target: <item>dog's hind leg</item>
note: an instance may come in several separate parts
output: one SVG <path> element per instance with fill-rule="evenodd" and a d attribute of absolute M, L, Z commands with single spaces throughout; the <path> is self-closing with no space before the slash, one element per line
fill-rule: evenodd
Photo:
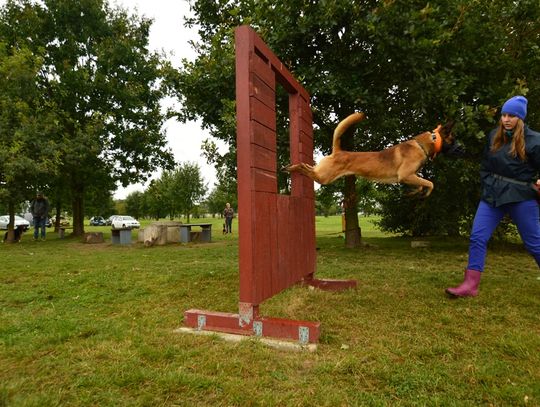
<path fill-rule="evenodd" d="M 333 176 L 333 174 L 327 174 L 321 169 L 326 168 L 321 162 L 316 166 L 312 166 L 305 163 L 295 164 L 290 166 L 286 168 L 287 171 L 292 172 L 299 172 L 307 176 L 316 182 L 322 185 L 328 184 L 335 180 L 337 177 Z"/>
<path fill-rule="evenodd" d="M 408 194 L 412 195 L 420 193 L 426 187 L 426 191 L 423 197 L 428 197 L 431 193 L 434 187 L 433 183 L 416 175 L 415 173 L 404 178 L 399 180 L 399 182 L 409 185 L 418 187 Z"/>

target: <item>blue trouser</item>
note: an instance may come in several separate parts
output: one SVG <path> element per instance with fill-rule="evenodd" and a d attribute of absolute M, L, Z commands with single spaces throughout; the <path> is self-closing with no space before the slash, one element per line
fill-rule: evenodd
<path fill-rule="evenodd" d="M 226 232 L 228 233 L 232 233 L 232 217 L 227 217 L 225 218 L 226 222 Z"/>
<path fill-rule="evenodd" d="M 35 217 L 33 218 L 34 226 L 34 239 L 37 239 L 39 235 L 39 231 L 41 230 L 41 238 L 45 238 L 46 234 L 46 231 L 47 217 Z"/>
<path fill-rule="evenodd" d="M 509 214 L 515 224 L 516 225 L 526 249 L 534 258 L 540 268 L 540 233 L 539 210 L 538 204 L 536 200 L 528 200 L 520 202 L 507 204 L 497 207 L 493 207 L 483 201 L 480 201 L 474 220 L 470 238 L 468 269 L 482 272 L 484 268 L 488 241 L 505 214 Z"/>

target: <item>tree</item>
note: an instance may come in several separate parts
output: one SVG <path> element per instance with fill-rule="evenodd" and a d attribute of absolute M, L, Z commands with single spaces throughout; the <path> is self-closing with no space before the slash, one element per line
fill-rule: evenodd
<path fill-rule="evenodd" d="M 144 202 L 145 214 L 157 220 L 166 216 L 167 212 L 164 203 L 162 184 L 160 179 L 156 180 L 152 180 L 149 186 L 144 193 Z"/>
<path fill-rule="evenodd" d="M 7 211 L 10 217 L 10 221 L 8 229 L 8 242 L 13 241 L 13 232 L 15 207 L 29 197 L 32 192 L 30 188 L 45 184 L 47 174 L 54 173 L 58 157 L 54 143 L 38 137 L 39 134 L 51 135 L 55 129 L 54 115 L 50 113 L 50 104 L 39 93 L 35 84 L 42 58 L 32 54 L 28 48 L 10 48 L 0 41 L 0 199 L 7 204 Z"/>
<path fill-rule="evenodd" d="M 185 215 L 189 224 L 190 215 L 191 215 L 196 205 L 202 201 L 207 191 L 207 187 L 201 174 L 199 166 L 195 163 L 186 162 L 178 165 L 178 166 L 171 174 L 172 183 L 174 194 L 174 198 L 177 203 L 179 211 Z"/>
<path fill-rule="evenodd" d="M 238 205 L 237 200 L 236 188 L 234 189 L 234 193 L 231 193 L 228 183 L 222 183 L 220 182 L 210 193 L 206 200 L 206 204 L 208 208 L 209 213 L 213 215 L 218 214 L 222 214 L 225 207 L 226 203 L 230 203 L 233 208 L 237 208 Z M 237 183 L 234 183 L 235 188 Z"/>
<path fill-rule="evenodd" d="M 127 196 L 125 201 L 126 213 L 136 218 L 140 218 L 144 215 L 143 209 L 144 211 L 144 193 L 137 191 L 131 193 Z"/>
<path fill-rule="evenodd" d="M 316 202 L 316 207 L 318 214 L 323 215 L 327 217 L 331 214 L 333 207 L 335 210 L 337 206 L 336 203 L 338 194 L 339 196 L 339 191 L 335 184 L 331 184 L 322 186 L 315 192 Z"/>
<path fill-rule="evenodd" d="M 356 109 L 366 112 L 368 119 L 342 140 L 349 150 L 379 150 L 427 130 L 450 118 L 458 121 L 455 130 L 472 157 L 471 163 L 453 165 L 438 159 L 424 170 L 428 177 L 441 175 L 444 169 L 455 171 L 456 175 L 436 183 L 436 194 L 421 203 L 414 198 L 409 200 L 412 220 L 422 219 L 422 231 L 442 230 L 430 217 L 421 216 L 424 212 L 435 213 L 441 205 L 456 208 L 451 217 L 444 217 L 447 224 L 443 229 L 454 229 L 469 216 L 472 204 L 462 205 L 464 199 L 474 201 L 476 194 L 467 194 L 473 184 L 465 184 L 476 171 L 476 161 L 484 141 L 485 131 L 494 124 L 497 108 L 511 94 L 527 94 L 530 102 L 528 120 L 532 127 L 540 125 L 540 50 L 539 45 L 540 5 L 537 1 L 525 0 L 520 2 L 447 0 L 401 2 L 359 1 L 306 2 L 302 0 L 254 2 L 240 0 L 235 2 L 199 0 L 191 2 L 195 17 L 187 22 L 199 27 L 200 42 L 194 45 L 198 55 L 195 61 L 185 63 L 176 81 L 176 88 L 183 107 L 178 116 L 182 119 L 200 118 L 211 135 L 235 146 L 233 35 L 234 26 L 249 23 L 312 95 L 315 146 L 323 155 L 330 152 L 332 130 L 338 122 Z M 358 205 L 354 178 L 347 178 L 342 191 L 349 221 L 355 222 Z M 403 198 L 401 188 L 388 188 L 393 202 Z M 347 238 L 347 246 L 359 246 L 359 230 Z M 217 160 L 217 164 L 230 169 L 234 166 L 232 154 L 227 165 Z M 410 231 L 414 224 L 405 222 L 404 228 Z"/>
<path fill-rule="evenodd" d="M 41 2 L 25 0 L 8 1 L 2 9 L 0 24 L 0 38 L 4 38 L 9 49 L 24 45 L 37 55 L 43 55 L 38 84 L 41 93 L 50 100 L 59 123 L 55 138 L 47 139 L 57 143 L 60 156 L 59 176 L 51 181 L 58 187 L 70 191 L 73 212 L 74 234 L 78 235 L 84 231 L 83 217 L 86 190 L 96 183 L 103 185 L 110 179 L 125 186 L 132 182 L 144 181 L 156 168 L 172 166 L 172 153 L 167 148 L 162 126 L 167 116 L 161 110 L 160 101 L 166 94 L 166 79 L 171 69 L 162 56 L 148 51 L 148 38 L 151 20 L 128 15 L 125 10 L 109 7 L 105 0 L 84 0 L 76 2 L 61 0 L 45 0 Z"/>
<path fill-rule="evenodd" d="M 115 206 L 113 196 L 110 190 L 99 185 L 92 185 L 87 189 L 85 197 L 85 217 L 99 216 L 108 217 L 115 212 Z"/>

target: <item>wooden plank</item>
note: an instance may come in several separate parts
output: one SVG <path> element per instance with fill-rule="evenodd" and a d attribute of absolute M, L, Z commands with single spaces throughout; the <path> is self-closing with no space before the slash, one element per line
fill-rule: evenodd
<path fill-rule="evenodd" d="M 301 131 L 300 134 L 299 139 L 299 143 L 302 145 L 301 152 L 307 155 L 312 155 L 313 153 L 313 143 L 312 134 L 304 133 L 306 132 Z"/>
<path fill-rule="evenodd" d="M 255 121 L 251 121 L 251 143 L 258 145 L 267 149 L 271 151 L 276 152 L 276 138 L 275 131 L 272 130 Z"/>
<path fill-rule="evenodd" d="M 264 299 L 268 299 L 283 290 L 276 285 L 274 276 L 278 273 L 278 262 L 279 258 L 278 247 L 278 229 L 277 225 L 280 219 L 276 217 L 278 212 L 277 205 L 279 194 L 273 193 L 268 195 L 268 204 L 269 216 L 268 233 L 270 237 L 270 244 L 268 245 L 268 249 L 271 253 L 272 258 L 271 265 L 271 270 L 269 274 L 265 276 L 263 283 L 265 288 L 264 295 L 265 295 Z"/>
<path fill-rule="evenodd" d="M 300 133 L 299 112 L 299 99 L 298 94 L 289 95 L 289 112 L 290 146 L 290 158 L 291 162 L 296 162 L 299 156 Z"/>
<path fill-rule="evenodd" d="M 277 223 L 278 261 L 278 269 L 274 277 L 274 285 L 276 288 L 276 292 L 280 292 L 289 286 L 288 277 L 289 273 L 291 252 L 296 249 L 296 243 L 294 237 L 294 227 L 290 222 L 290 218 L 289 207 L 290 197 L 285 195 L 278 195 L 277 204 Z"/>
<path fill-rule="evenodd" d="M 252 259 L 253 255 L 251 242 L 253 238 L 253 223 L 251 181 L 251 148 L 252 122 L 250 116 L 251 110 L 250 106 L 251 98 L 250 67 L 251 55 L 253 48 L 253 39 L 252 30 L 247 26 L 237 28 L 235 35 L 236 69 L 236 99 L 237 121 L 237 174 L 238 196 L 238 217 L 243 220 L 238 223 L 239 233 L 239 291 L 240 301 L 249 302 L 252 295 L 251 288 L 254 284 Z"/>
<path fill-rule="evenodd" d="M 272 109 L 257 99 L 251 96 L 250 101 L 250 116 L 252 120 L 256 121 L 271 130 L 275 132 L 276 130 L 276 114 L 274 109 Z"/>
<path fill-rule="evenodd" d="M 306 271 L 304 272 L 304 276 L 315 273 L 316 269 L 316 247 L 315 224 L 315 209 L 313 192 L 313 188 L 311 185 L 310 194 L 302 199 L 302 212 L 304 216 L 303 220 L 305 233 L 304 237 L 305 241 L 305 248 L 307 256 L 307 260 Z"/>
<path fill-rule="evenodd" d="M 255 51 L 250 53 L 251 60 L 250 69 L 258 78 L 270 88 L 275 89 L 275 74 L 271 67 L 270 63 L 261 58 L 261 56 Z"/>
<path fill-rule="evenodd" d="M 299 114 L 300 118 L 303 122 L 307 124 L 311 127 L 312 126 L 313 118 L 311 107 L 309 101 L 307 101 L 300 95 L 302 99 L 300 103 L 301 105 L 301 109 Z"/>
<path fill-rule="evenodd" d="M 254 192 L 262 192 L 277 193 L 277 176 L 275 171 L 272 172 L 256 168 L 252 168 L 251 172 L 252 174 L 251 183 L 251 187 Z"/>
<path fill-rule="evenodd" d="M 275 74 L 276 81 L 280 83 L 289 93 L 299 92 L 309 99 L 309 96 L 304 88 L 300 86 L 293 76 L 283 64 L 258 36 L 254 36 L 253 41 L 255 45 L 255 54 L 263 54 L 269 61 L 271 67 Z"/>
<path fill-rule="evenodd" d="M 257 304 L 276 294 L 272 287 L 272 276 L 275 272 L 277 268 L 277 248 L 275 222 L 276 204 L 276 193 L 257 193 L 256 196 L 254 212 L 256 214 L 255 231 L 257 238 L 253 240 L 253 259 L 254 281 L 253 294 L 252 303 Z"/>
<path fill-rule="evenodd" d="M 267 149 L 256 144 L 251 144 L 251 154 L 252 162 L 251 167 L 256 168 L 270 172 L 276 172 L 277 166 L 276 152 Z"/>
<path fill-rule="evenodd" d="M 292 320 L 280 318 L 256 317 L 251 324 L 244 326 L 240 326 L 238 314 L 210 311 L 195 309 L 190 309 L 184 312 L 184 324 L 189 327 L 203 331 L 209 331 L 224 332 L 237 335 L 250 336 L 256 335 L 253 328 L 254 323 L 259 323 L 261 331 L 262 337 L 278 338 L 297 341 L 305 338 L 305 343 L 314 343 L 318 342 L 320 335 L 320 322 L 316 322 L 299 320 Z M 301 329 L 307 334 L 304 338 L 300 336 Z"/>
<path fill-rule="evenodd" d="M 252 75 L 252 79 L 251 92 L 250 96 L 253 96 L 272 109 L 275 110 L 275 86 L 274 82 L 270 87 L 265 81 L 263 81 L 259 75 L 259 72 L 254 72 Z"/>

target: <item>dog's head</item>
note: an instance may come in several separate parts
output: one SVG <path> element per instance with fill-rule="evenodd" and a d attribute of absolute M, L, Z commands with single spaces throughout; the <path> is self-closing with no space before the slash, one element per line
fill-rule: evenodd
<path fill-rule="evenodd" d="M 440 140 L 437 145 L 437 139 L 436 144 L 436 151 L 446 155 L 453 156 L 462 156 L 465 152 L 463 145 L 458 142 L 452 130 L 454 125 L 454 121 L 450 121 L 444 125 L 439 125 L 433 132 L 436 136 L 438 135 Z"/>

